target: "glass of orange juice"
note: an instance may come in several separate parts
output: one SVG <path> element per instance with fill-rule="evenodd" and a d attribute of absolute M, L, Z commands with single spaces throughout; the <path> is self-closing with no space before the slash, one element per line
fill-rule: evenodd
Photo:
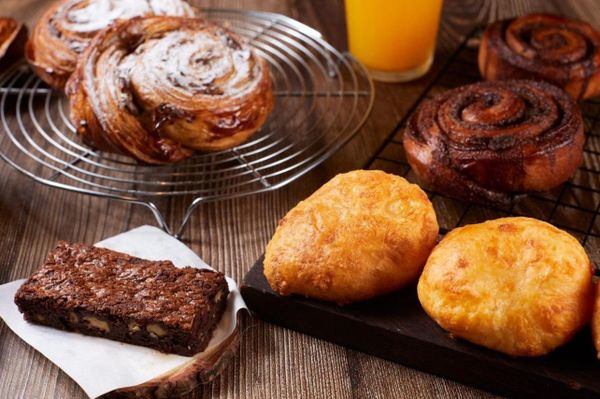
<path fill-rule="evenodd" d="M 433 60 L 440 16 L 441 12 L 442 0 L 345 0 L 349 48 L 351 53 L 366 66 L 374 80 L 393 82 L 399 82 L 413 80 L 425 74 L 429 69 Z"/>

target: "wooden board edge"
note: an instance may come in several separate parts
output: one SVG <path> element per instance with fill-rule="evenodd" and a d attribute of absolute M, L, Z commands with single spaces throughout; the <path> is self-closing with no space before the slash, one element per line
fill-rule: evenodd
<path fill-rule="evenodd" d="M 570 398 L 583 398 L 598 397 L 598 392 L 588 390 L 575 383 L 565 383 L 533 373 L 525 373 L 512 367 L 506 363 L 494 361 L 467 353 L 462 353 L 399 333 L 395 334 L 379 327 L 362 323 L 358 320 L 346 317 L 340 314 L 326 311 L 307 300 L 280 296 L 269 290 L 261 289 L 257 283 L 262 276 L 262 257 L 248 273 L 240 289 L 242 295 L 253 316 L 280 326 L 325 340 L 332 343 L 398 363 L 409 367 L 491 392 L 512 397 L 525 398 L 537 397 Z M 489 374 L 497 375 L 498 378 L 490 379 Z M 319 325 L 320 329 L 312 329 L 313 325 Z M 285 317 L 293 314 L 297 317 Z"/>
<path fill-rule="evenodd" d="M 240 311 L 237 315 L 237 327 L 231 335 L 216 348 L 207 354 L 198 357 L 183 367 L 136 386 L 119 389 L 108 393 L 102 396 L 103 399 L 141 399 L 169 399 L 179 397 L 190 393 L 200 385 L 207 384 L 211 382 L 222 373 L 235 356 L 240 342 Z"/>

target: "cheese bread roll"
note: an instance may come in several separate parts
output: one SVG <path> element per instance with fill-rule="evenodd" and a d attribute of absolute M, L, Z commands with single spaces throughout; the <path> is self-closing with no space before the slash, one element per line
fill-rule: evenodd
<path fill-rule="evenodd" d="M 265 253 L 264 273 L 273 290 L 282 295 L 297 294 L 344 304 L 365 300 L 394 291 L 416 281 L 435 243 L 439 230 L 434 210 L 427 196 L 417 185 L 411 184 L 401 177 L 378 171 L 359 170 L 336 176 L 308 198 L 301 202 L 282 219 Z"/>
<path fill-rule="evenodd" d="M 537 356 L 546 354 L 569 341 L 574 334 L 590 320 L 593 298 L 592 270 L 588 256 L 578 241 L 569 234 L 547 223 L 532 218 L 515 217 L 493 220 L 456 229 L 449 233 L 432 252 L 418 283 L 418 297 L 425 311 L 443 328 L 456 337 L 514 356 Z"/>

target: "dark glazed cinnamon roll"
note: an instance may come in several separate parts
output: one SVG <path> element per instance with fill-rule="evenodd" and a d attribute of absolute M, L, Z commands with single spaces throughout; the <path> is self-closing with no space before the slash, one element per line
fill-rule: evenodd
<path fill-rule="evenodd" d="M 514 19 L 493 23 L 486 30 L 482 38 L 478 58 L 480 72 L 486 80 L 509 79 L 529 79 L 544 80 L 563 88 L 576 99 L 588 98 L 600 94 L 600 33 L 596 31 L 587 23 L 556 16 L 540 14 L 533 14 Z"/>
<path fill-rule="evenodd" d="M 10 63 L 22 57 L 24 45 L 27 39 L 27 29 L 23 24 L 11 18 L 0 17 L 0 68 L 6 67 Z"/>
<path fill-rule="evenodd" d="M 95 148 L 125 154 L 149 164 L 162 164 L 176 162 L 191 155 L 193 150 L 214 151 L 231 148 L 246 140 L 262 126 L 273 106 L 270 72 L 266 61 L 259 57 L 236 36 L 223 27 L 198 19 L 170 17 L 149 17 L 117 22 L 97 35 L 81 58 L 74 73 L 67 84 L 67 92 L 71 105 L 71 118 L 83 140 Z"/>
<path fill-rule="evenodd" d="M 422 103 L 410 120 L 404 134 L 404 146 L 409 162 L 418 177 L 437 191 L 457 198 L 475 202 L 510 203 L 512 193 L 547 190 L 560 184 L 572 176 L 582 160 L 584 138 L 582 117 L 574 100 L 563 90 L 545 82 L 522 80 L 482 82 L 453 89 Z"/>
<path fill-rule="evenodd" d="M 75 68 L 78 56 L 85 50 L 96 33 L 109 25 L 114 21 L 120 19 L 128 19 L 138 16 L 177 16 L 192 17 L 197 16 L 198 11 L 182 0 L 59 0 L 54 3 L 43 15 L 34 28 L 31 37 L 26 46 L 26 57 L 36 73 L 51 86 L 58 89 L 63 88 L 67 80 Z"/>

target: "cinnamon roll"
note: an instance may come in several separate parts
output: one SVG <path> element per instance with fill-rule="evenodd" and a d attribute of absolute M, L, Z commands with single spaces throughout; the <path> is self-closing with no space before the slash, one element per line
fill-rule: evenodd
<path fill-rule="evenodd" d="M 67 80 L 75 68 L 78 56 L 85 50 L 96 33 L 109 25 L 114 21 L 120 19 L 129 19 L 136 16 L 145 16 L 162 15 L 192 17 L 197 16 L 198 11 L 183 0 L 58 0 L 43 15 L 33 29 L 31 37 L 26 46 L 26 56 L 34 71 L 46 82 L 51 86 L 58 89 L 63 88 Z"/>
<path fill-rule="evenodd" d="M 262 126 L 273 106 L 271 77 L 266 61 L 259 57 L 235 35 L 224 28 L 200 19 L 169 17 L 149 17 L 117 22 L 97 35 L 83 55 L 67 85 L 67 94 L 70 99 L 72 120 L 84 142 L 98 149 L 126 154 L 148 164 L 162 164 L 176 162 L 191 155 L 193 150 L 214 151 L 231 148 L 246 140 Z"/>
<path fill-rule="evenodd" d="M 0 17 L 0 68 L 4 67 L 18 58 L 22 57 L 24 44 L 27 38 L 27 29 L 23 24 L 11 18 Z"/>
<path fill-rule="evenodd" d="M 488 203 L 511 203 L 511 194 L 516 193 L 547 190 L 564 182 L 575 172 L 582 160 L 584 139 L 583 124 L 581 114 L 575 102 L 566 92 L 546 82 L 523 80 L 482 82 L 453 89 L 422 103 L 410 119 L 403 138 L 408 161 L 419 178 L 437 191 L 453 197 L 470 201 Z"/>
<path fill-rule="evenodd" d="M 600 94 L 600 33 L 584 22 L 551 15 L 533 14 L 514 19 L 493 23 L 486 29 L 481 42 L 478 59 L 480 72 L 486 80 L 507 79 L 529 79 L 544 80 L 563 88 L 576 99 L 588 98 Z"/>

